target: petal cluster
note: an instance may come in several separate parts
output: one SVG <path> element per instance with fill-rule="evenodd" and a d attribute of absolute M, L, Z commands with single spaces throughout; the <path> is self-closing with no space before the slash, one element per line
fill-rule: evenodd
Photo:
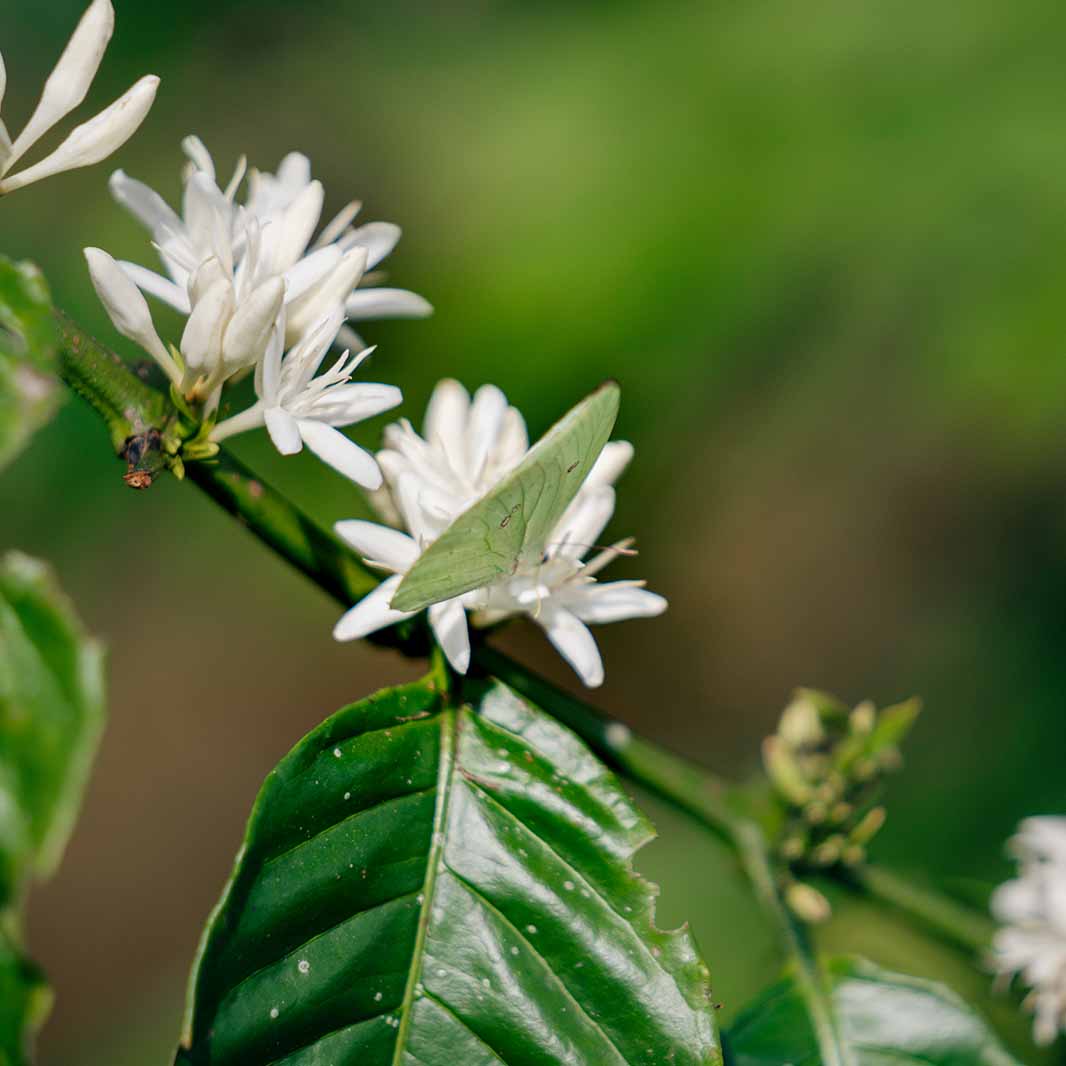
<path fill-rule="evenodd" d="M 94 117 L 74 128 L 62 143 L 43 159 L 20 170 L 13 170 L 32 147 L 84 101 L 97 72 L 114 29 L 114 13 L 110 0 L 92 0 L 45 85 L 38 106 L 17 137 L 13 138 L 0 118 L 0 196 L 53 175 L 98 163 L 112 154 L 127 141 L 142 123 L 153 103 L 159 82 L 156 76 L 144 76 L 118 99 Z M 0 106 L 6 89 L 5 63 L 0 55 Z"/>
<path fill-rule="evenodd" d="M 216 425 L 210 437 L 216 443 L 238 432 L 264 424 L 275 446 L 283 456 L 298 453 L 305 445 L 328 465 L 370 491 L 380 487 L 383 479 L 375 458 L 340 432 L 340 428 L 349 426 L 397 406 L 402 400 L 400 389 L 391 385 L 350 381 L 354 372 L 374 349 L 367 349 L 353 356 L 346 350 L 325 373 L 317 374 L 345 321 L 339 308 L 326 313 L 288 352 L 284 352 L 286 329 L 284 308 L 277 319 L 263 357 L 255 372 L 256 403 L 244 412 Z"/>
<path fill-rule="evenodd" d="M 389 223 L 352 224 L 360 206 L 352 202 L 319 231 L 325 195 L 321 182 L 312 179 L 309 160 L 296 152 L 285 157 L 276 173 L 249 170 L 243 157 L 223 187 L 211 154 L 197 137 L 182 142 L 186 158 L 180 211 L 171 207 L 156 191 L 118 170 L 109 183 L 115 199 L 147 227 L 162 264 L 159 272 L 131 262 L 119 262 L 99 248 L 85 250 L 93 284 L 116 328 L 147 351 L 168 375 L 179 403 L 193 407 L 211 447 L 236 433 L 264 425 L 281 454 L 295 454 L 305 446 L 355 482 L 373 491 L 383 482 L 375 459 L 346 438 L 339 430 L 399 404 L 400 391 L 391 386 L 353 382 L 351 376 L 370 352 L 346 323 L 377 313 L 420 316 L 433 310 L 420 296 L 400 290 L 359 287 L 399 241 L 400 229 Z M 179 344 L 166 344 L 157 331 L 146 297 L 159 299 L 186 317 Z M 220 421 L 225 386 L 254 371 L 256 399 L 252 406 Z M 357 354 L 345 353 L 320 374 L 331 346 L 354 346 Z"/>
<path fill-rule="evenodd" d="M 997 888 L 992 900 L 993 914 L 1002 926 L 994 936 L 991 962 L 996 971 L 1007 979 L 1018 976 L 1030 990 L 1025 1003 L 1035 1014 L 1034 1038 L 1039 1045 L 1051 1044 L 1060 1032 L 1066 1032 L 1066 816 L 1040 816 L 1024 819 L 1009 847 L 1019 863 L 1018 877 Z"/>
<path fill-rule="evenodd" d="M 155 190 L 119 170 L 110 178 L 112 196 L 148 229 L 162 262 L 162 274 L 133 263 L 121 264 L 139 288 L 187 315 L 193 310 L 195 275 L 213 260 L 212 272 L 227 278 L 237 305 L 267 280 L 284 280 L 288 338 L 293 343 L 328 311 L 341 306 L 350 320 L 392 317 L 424 317 L 433 308 L 419 295 L 398 289 L 358 288 L 377 279 L 368 274 L 390 254 L 401 237 L 400 227 L 382 221 L 353 226 L 361 205 L 354 201 L 346 206 L 318 232 L 326 196 L 321 182 L 312 179 L 309 158 L 296 152 L 284 157 L 276 173 L 250 170 L 243 204 L 238 197 L 248 169 L 243 157 L 225 187 L 220 186 L 213 157 L 196 136 L 182 142 L 187 157 L 181 211 L 174 210 Z M 346 340 L 363 347 L 353 333 Z"/>
<path fill-rule="evenodd" d="M 427 548 L 468 507 L 491 489 L 521 461 L 530 447 L 525 422 L 497 387 L 484 386 L 471 398 L 457 381 L 442 381 L 432 393 L 421 436 L 406 421 L 388 427 L 379 460 L 385 483 L 373 499 L 384 519 L 404 531 L 361 520 L 338 522 L 337 532 L 371 564 L 393 575 L 342 617 L 333 633 L 339 641 L 362 637 L 410 616 L 390 606 L 402 577 Z M 456 671 L 466 672 L 470 657 L 469 624 L 485 628 L 519 615 L 535 621 L 588 687 L 599 686 L 604 678 L 602 659 L 589 625 L 660 614 L 668 604 L 639 581 L 600 582 L 596 575 L 619 555 L 630 553 L 630 540 L 600 550 L 594 547 L 614 512 L 614 484 L 634 454 L 627 441 L 606 445 L 583 486 L 559 522 L 540 562 L 493 584 L 429 607 L 429 621 L 436 637 Z"/>

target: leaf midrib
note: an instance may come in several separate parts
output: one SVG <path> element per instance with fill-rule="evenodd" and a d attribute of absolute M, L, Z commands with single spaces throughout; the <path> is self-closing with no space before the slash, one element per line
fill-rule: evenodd
<path fill-rule="evenodd" d="M 439 872 L 438 867 L 442 861 L 445 831 L 452 791 L 456 758 L 458 723 L 458 711 L 446 708 L 440 714 L 441 743 L 437 785 L 438 802 L 435 809 L 425 877 L 423 884 L 421 910 L 407 983 L 400 1006 L 401 1023 L 397 1034 L 392 1066 L 400 1066 L 410 1028 L 415 991 L 421 981 L 426 939 L 431 918 L 433 899 Z"/>

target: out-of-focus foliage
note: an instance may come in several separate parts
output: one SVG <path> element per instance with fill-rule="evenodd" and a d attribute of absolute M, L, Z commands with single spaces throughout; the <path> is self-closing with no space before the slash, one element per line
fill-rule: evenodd
<path fill-rule="evenodd" d="M 919 1062 L 931 1066 L 1020 1066 L 967 1004 L 943 986 L 888 972 L 861 959 L 837 959 L 827 963 L 826 974 L 837 1024 L 849 1059 L 856 1066 L 906 1066 Z M 735 1066 L 779 1066 L 783 1063 L 819 1063 L 817 1042 L 802 998 L 793 982 L 787 979 L 774 986 L 743 1012 L 728 1036 Z"/>
<path fill-rule="evenodd" d="M 31 879 L 49 876 L 57 865 L 78 809 L 88 770 L 102 728 L 104 707 L 101 646 L 86 637 L 69 604 L 43 564 L 13 551 L 0 558 L 0 1065 L 19 1066 L 31 1036 L 49 1010 L 51 995 L 38 970 L 22 955 L 22 904 Z"/>
<path fill-rule="evenodd" d="M 51 417 L 64 394 L 52 372 L 56 345 L 56 328 L 47 286 L 39 271 L 29 263 L 14 263 L 0 254 L 0 469 L 7 465 L 27 442 L 31 434 Z"/>

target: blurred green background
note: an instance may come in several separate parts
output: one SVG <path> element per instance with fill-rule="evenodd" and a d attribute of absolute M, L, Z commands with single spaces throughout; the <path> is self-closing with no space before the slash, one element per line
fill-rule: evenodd
<path fill-rule="evenodd" d="M 119 29 L 90 100 L 103 104 L 145 71 L 164 77 L 158 103 L 142 132 L 112 162 L 176 199 L 182 135 L 198 132 L 227 174 L 240 152 L 268 170 L 291 148 L 309 153 L 334 210 L 353 197 L 406 229 L 389 280 L 425 294 L 438 308 L 433 320 L 368 326 L 375 377 L 402 384 L 414 419 L 438 376 L 500 383 L 538 432 L 606 375 L 623 382 L 620 434 L 636 442 L 639 458 L 623 484 L 614 533 L 639 535 L 641 558 L 619 565 L 670 597 L 666 618 L 601 631 L 609 681 L 595 699 L 635 727 L 725 773 L 747 774 L 792 687 L 802 683 L 884 703 L 918 692 L 927 701 L 875 855 L 884 863 L 950 878 L 1002 879 L 1002 842 L 1022 815 L 1066 810 L 1062 694 L 1066 689 L 1066 255 L 1066 6 L 1051 0 L 914 0 L 518 2 L 260 3 L 213 0 L 116 1 Z M 284 750 L 334 707 L 418 670 L 388 653 L 330 641 L 336 608 L 190 488 L 168 479 L 142 495 L 127 490 L 94 416 L 73 402 L 0 480 L 0 542 L 51 558 L 86 619 L 111 645 L 111 719 L 82 821 L 57 879 L 33 897 L 32 946 L 56 983 L 58 1004 L 40 1045 L 45 1066 L 118 1066 L 167 1061 L 178 1027 L 182 986 L 200 927 L 227 874 L 255 788 Z M 711 965 L 726 1019 L 777 971 L 772 945 L 727 856 L 665 810 L 652 806 L 663 833 L 641 862 L 663 884 L 662 921 L 691 920 Z M 109 201 L 106 166 L 54 179 L 2 205 L 0 248 L 41 263 L 62 306 L 108 340 L 116 340 L 92 294 L 79 249 L 94 243 L 121 257 L 153 261 L 142 232 Z M 0 41 L 10 76 L 4 115 L 17 128 L 82 8 L 81 0 L 10 0 L 0 10 Z M 988 985 L 943 951 L 865 911 L 843 908 L 828 941 L 973 992 Z M 325 521 L 359 513 L 356 492 L 306 456 L 282 462 L 261 439 L 240 440 L 239 452 Z M 505 643 L 555 678 L 571 681 L 536 633 L 517 630 Z M 1022 1022 L 1010 1034 L 1024 1062 L 1037 1062 Z M 1001 1022 L 1012 1013 L 1003 999 L 985 1004 Z"/>

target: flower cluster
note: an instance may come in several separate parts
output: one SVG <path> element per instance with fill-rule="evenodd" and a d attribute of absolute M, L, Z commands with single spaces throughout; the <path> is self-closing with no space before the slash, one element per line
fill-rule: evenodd
<path fill-rule="evenodd" d="M 392 575 L 341 618 L 333 632 L 338 641 L 360 638 L 410 616 L 390 606 L 402 578 L 426 549 L 469 506 L 489 491 L 522 460 L 530 447 L 524 419 L 495 386 L 484 386 L 471 398 L 458 382 L 446 380 L 435 387 L 420 436 L 406 420 L 386 428 L 384 449 L 377 456 L 386 483 L 373 499 L 384 520 L 403 530 L 363 520 L 341 521 L 336 532 L 372 564 Z M 588 687 L 600 686 L 604 675 L 601 657 L 588 625 L 660 614 L 667 606 L 664 598 L 645 589 L 643 581 L 598 582 L 596 576 L 609 562 L 630 550 L 630 540 L 600 550 L 586 559 L 614 512 L 614 483 L 632 458 L 633 448 L 624 441 L 607 444 L 580 490 L 560 520 L 540 561 L 492 584 L 429 607 L 429 620 L 435 636 L 455 670 L 466 673 L 470 658 L 469 623 L 484 628 L 519 615 L 535 621 Z"/>
<path fill-rule="evenodd" d="M 354 201 L 321 226 L 325 192 L 304 155 L 290 152 L 273 172 L 249 168 L 243 156 L 223 186 L 211 153 L 197 137 L 186 137 L 181 206 L 176 210 L 155 190 L 118 169 L 108 183 L 114 199 L 147 228 L 162 269 L 116 260 L 100 247 L 84 249 L 92 283 L 116 329 L 149 353 L 170 381 L 176 428 L 162 442 L 178 475 L 186 460 L 211 458 L 225 438 L 263 426 L 280 454 L 291 455 L 306 447 L 342 474 L 370 491 L 386 525 L 354 520 L 337 524 L 338 534 L 390 577 L 344 615 L 334 630 L 338 640 L 356 639 L 410 616 L 390 606 L 405 573 L 464 511 L 494 489 L 531 450 L 524 420 L 499 389 L 486 385 L 471 398 L 456 381 L 441 381 L 432 397 L 421 437 L 406 420 L 387 428 L 384 448 L 375 458 L 340 430 L 397 406 L 403 397 L 395 386 L 353 381 L 354 374 L 371 353 L 348 323 L 383 317 L 423 317 L 433 309 L 416 293 L 382 286 L 376 269 L 397 245 L 401 229 L 388 222 L 355 223 L 361 205 Z M 660 614 L 667 602 L 637 581 L 598 582 L 598 572 L 632 548 L 629 540 L 593 549 L 614 512 L 614 485 L 633 455 L 628 442 L 608 443 L 534 563 L 518 567 L 498 581 L 429 607 L 430 626 L 453 667 L 464 674 L 470 663 L 469 625 L 486 628 L 518 615 L 534 619 L 588 687 L 603 683 L 603 665 L 589 625 Z M 27 150 L 85 99 L 114 27 L 111 0 L 93 0 L 47 82 L 38 108 L 14 142 L 0 121 L 0 195 L 44 177 L 104 160 L 134 133 L 152 104 L 159 79 L 144 77 L 111 107 L 76 129 L 50 157 L 11 176 L 10 171 Z M 185 319 L 179 344 L 163 342 L 148 303 L 149 296 L 177 311 Z M 231 414 L 225 387 L 252 374 L 255 401 Z M 7 78 L 0 58 L 0 104 Z M 327 364 L 333 346 L 348 348 Z"/>
<path fill-rule="evenodd" d="M 34 145 L 83 102 L 96 75 L 114 28 L 114 13 L 110 0 L 92 0 L 45 85 L 38 105 L 19 135 L 12 139 L 4 122 L 0 119 L 0 196 L 43 179 L 66 171 L 96 164 L 112 154 L 128 140 L 142 123 L 153 103 L 159 82 L 156 76 L 143 77 L 115 102 L 91 119 L 75 128 L 57 148 L 43 159 L 15 173 L 10 172 Z M 6 68 L 0 55 L 0 106 L 6 89 Z"/>
<path fill-rule="evenodd" d="M 1030 990 L 1025 1004 L 1035 1013 L 1034 1038 L 1039 1045 L 1051 1044 L 1060 1032 L 1066 1032 L 1066 816 L 1041 816 L 1024 819 L 1009 847 L 1019 863 L 1018 877 L 1000 886 L 992 898 L 992 912 L 1003 926 L 994 936 L 991 959 L 992 967 L 1006 980 L 1018 975 Z"/>
<path fill-rule="evenodd" d="M 790 877 L 837 866 L 855 867 L 864 861 L 868 844 L 885 823 L 885 809 L 876 802 L 885 773 L 899 767 L 901 759 L 898 746 L 917 715 L 920 705 L 914 700 L 879 711 L 867 701 L 851 709 L 830 695 L 800 688 L 782 714 L 777 731 L 763 741 L 763 765 L 784 810 L 784 823 L 776 850 Z M 828 917 L 829 905 L 814 889 L 795 880 L 790 886 L 789 901 L 805 921 Z"/>
<path fill-rule="evenodd" d="M 352 375 L 373 349 L 342 353 L 325 374 L 316 374 L 330 349 L 339 342 L 363 345 L 345 321 L 387 316 L 423 316 L 433 310 L 423 298 L 405 290 L 359 287 L 399 241 L 400 228 L 388 223 L 352 225 L 360 206 L 352 202 L 318 232 L 324 200 L 322 183 L 312 179 L 308 158 L 290 153 L 275 173 L 250 170 L 242 158 L 224 189 L 219 185 L 213 158 L 195 136 L 183 142 L 188 160 L 180 215 L 153 189 L 118 170 L 109 183 L 115 198 L 149 229 L 165 273 L 117 260 L 98 248 L 85 250 L 93 283 L 116 328 L 147 351 L 168 375 L 178 400 L 196 407 L 214 445 L 233 434 L 265 425 L 279 452 L 288 455 L 307 447 L 347 477 L 370 490 L 381 486 L 381 475 L 374 460 L 339 430 L 396 406 L 403 397 L 396 387 L 352 382 Z M 187 317 L 179 346 L 165 345 L 155 327 L 145 294 L 159 299 Z M 254 372 L 256 400 L 249 408 L 217 422 L 224 385 Z M 242 204 L 237 197 L 247 176 L 247 192 Z"/>

